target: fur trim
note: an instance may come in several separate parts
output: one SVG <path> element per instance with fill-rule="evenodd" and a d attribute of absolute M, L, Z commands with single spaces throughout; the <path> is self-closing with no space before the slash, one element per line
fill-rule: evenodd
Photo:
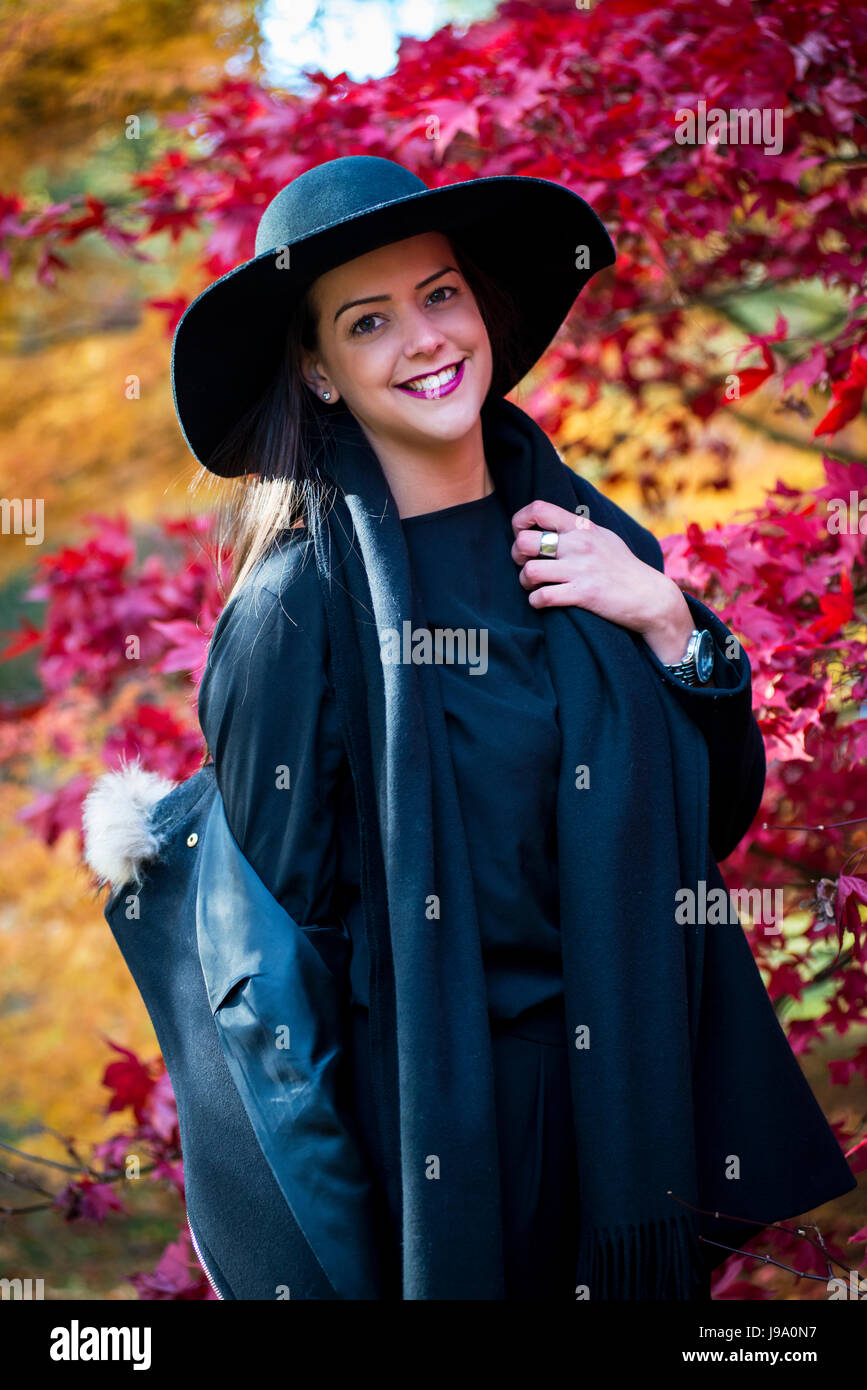
<path fill-rule="evenodd" d="M 145 771 L 138 760 L 120 770 L 108 772 L 99 777 L 84 799 L 82 809 L 82 824 L 84 844 L 84 860 L 97 876 L 100 889 L 110 882 L 113 893 L 131 880 L 141 886 L 141 865 L 156 855 L 161 841 L 150 827 L 150 813 L 154 805 L 178 784 L 156 773 Z"/>

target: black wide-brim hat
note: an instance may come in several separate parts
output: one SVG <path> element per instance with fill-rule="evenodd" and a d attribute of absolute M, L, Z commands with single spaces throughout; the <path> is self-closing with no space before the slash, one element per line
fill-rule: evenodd
<path fill-rule="evenodd" d="M 432 189 L 411 171 L 385 157 L 343 156 L 308 169 L 280 190 L 266 207 L 257 227 L 254 256 L 210 284 L 190 303 L 178 323 L 173 340 L 171 372 L 175 408 L 185 440 L 198 462 L 207 467 L 217 445 L 264 393 L 284 355 L 289 318 L 305 290 L 324 272 L 384 245 L 428 231 L 455 232 L 472 258 L 510 293 L 518 312 L 520 330 L 513 350 L 515 379 L 502 384 L 503 396 L 513 389 L 543 355 L 590 277 L 615 261 L 615 248 L 603 224 L 588 203 L 570 189 L 542 178 L 514 175 L 482 177 Z M 232 476 L 216 465 L 211 472 Z"/>

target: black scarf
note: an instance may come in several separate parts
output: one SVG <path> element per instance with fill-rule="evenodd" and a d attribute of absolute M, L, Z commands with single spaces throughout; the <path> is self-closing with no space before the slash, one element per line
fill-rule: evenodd
<path fill-rule="evenodd" d="M 689 1298 L 698 1283 L 698 1227 L 686 1203 L 697 1203 L 692 1077 L 701 934 L 675 922 L 676 890 L 697 886 L 707 864 L 708 755 L 701 733 L 654 672 L 637 634 L 575 606 L 541 610 L 564 744 L 556 796 L 561 933 L 581 1216 L 575 1285 L 586 1285 L 591 1298 Z M 333 505 L 309 518 L 328 615 L 335 685 L 345 721 L 353 728 L 349 757 L 372 791 L 358 800 L 365 910 L 371 960 L 371 1028 L 387 1182 L 400 1199 L 406 1299 L 503 1299 L 504 1285 L 492 1051 L 474 894 L 436 672 L 430 664 L 384 664 L 379 653 L 385 630 L 426 625 L 394 499 L 374 451 L 349 413 L 336 418 L 326 471 L 339 488 Z M 486 461 L 510 514 L 537 497 L 574 511 L 580 503 L 599 524 L 601 494 L 568 469 L 540 427 L 517 406 L 493 397 L 481 409 Z M 590 767 L 589 788 L 575 785 L 580 765 Z"/>

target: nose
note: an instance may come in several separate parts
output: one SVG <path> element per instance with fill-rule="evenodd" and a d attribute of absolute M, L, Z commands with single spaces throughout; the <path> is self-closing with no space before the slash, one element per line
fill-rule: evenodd
<path fill-rule="evenodd" d="M 440 328 L 419 308 L 413 306 L 407 315 L 405 322 L 404 357 L 413 370 L 419 365 L 415 359 L 433 356 L 440 352 L 445 341 L 445 337 Z"/>

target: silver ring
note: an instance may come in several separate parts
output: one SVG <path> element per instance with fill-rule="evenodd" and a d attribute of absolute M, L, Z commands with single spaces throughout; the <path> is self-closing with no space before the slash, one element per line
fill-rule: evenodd
<path fill-rule="evenodd" d="M 540 538 L 540 542 L 538 554 L 541 557 L 557 558 L 557 554 L 559 539 L 559 533 L 555 531 L 542 531 Z"/>

